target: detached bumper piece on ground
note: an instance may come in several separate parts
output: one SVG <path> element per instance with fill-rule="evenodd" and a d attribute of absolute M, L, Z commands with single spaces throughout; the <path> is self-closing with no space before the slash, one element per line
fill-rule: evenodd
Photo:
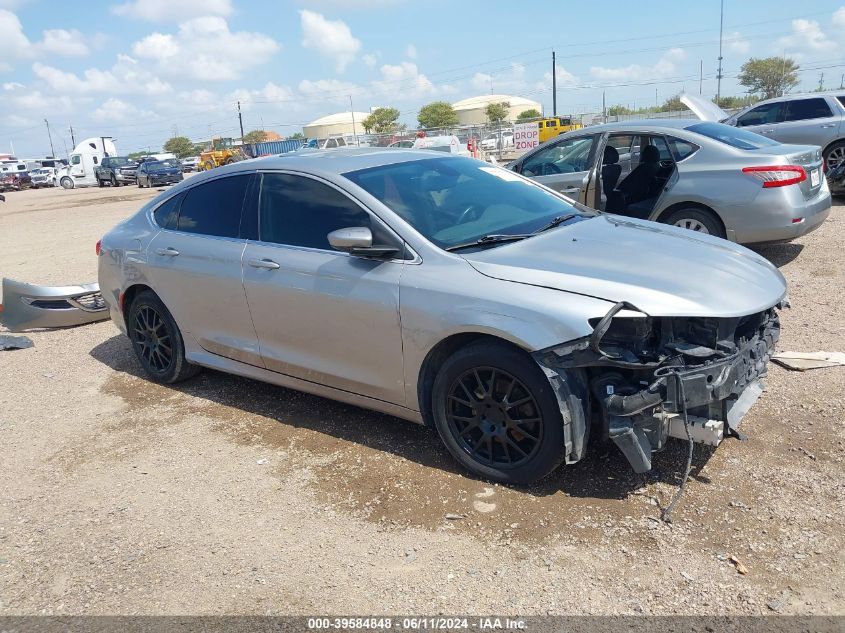
<path fill-rule="evenodd" d="M 108 311 L 97 283 L 67 286 L 40 286 L 3 278 L 2 283 L 3 303 L 2 322 L 11 332 L 19 332 L 32 329 L 70 327 L 108 319 Z"/>
<path fill-rule="evenodd" d="M 738 424 L 762 393 L 761 379 L 766 375 L 767 365 L 779 337 L 780 326 L 775 308 L 739 318 L 653 318 L 643 314 L 639 316 L 615 316 L 624 310 L 626 315 L 633 315 L 641 311 L 626 303 L 619 303 L 596 324 L 593 335 L 571 344 L 537 353 L 535 357 L 546 370 L 559 396 L 574 412 L 567 424 L 567 462 L 577 461 L 583 456 L 587 432 L 583 420 L 589 417 L 581 405 L 573 407 L 573 402 L 587 403 L 587 389 L 592 396 L 594 412 L 601 416 L 604 435 L 615 443 L 638 473 L 650 471 L 653 452 L 661 450 L 669 436 L 717 446 L 726 435 L 738 435 Z"/>

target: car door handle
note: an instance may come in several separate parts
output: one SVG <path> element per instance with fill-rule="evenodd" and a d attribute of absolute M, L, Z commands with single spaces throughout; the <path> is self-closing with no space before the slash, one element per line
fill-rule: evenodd
<path fill-rule="evenodd" d="M 568 188 L 561 189 L 560 192 L 563 193 L 568 194 L 573 193 L 577 193 L 581 190 L 580 189 L 579 187 L 566 187 Z"/>
<path fill-rule="evenodd" d="M 248 259 L 248 264 L 252 267 L 260 269 L 274 270 L 280 268 L 280 265 L 276 262 L 272 260 L 268 259 Z"/>
<path fill-rule="evenodd" d="M 772 129 L 766 129 L 761 131 L 763 132 L 761 133 L 765 134 L 769 134 L 774 132 L 776 130 Z"/>
<path fill-rule="evenodd" d="M 827 124 L 822 124 L 820 127 L 824 129 L 832 128 L 835 127 L 835 124 L 831 123 Z"/>
<path fill-rule="evenodd" d="M 174 257 L 180 255 L 179 251 L 170 247 L 159 249 L 155 251 L 157 255 L 164 256 Z"/>

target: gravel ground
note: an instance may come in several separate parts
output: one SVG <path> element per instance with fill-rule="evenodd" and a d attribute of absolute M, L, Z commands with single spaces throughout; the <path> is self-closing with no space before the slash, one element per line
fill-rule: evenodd
<path fill-rule="evenodd" d="M 687 447 L 678 441 L 656 458 L 656 470 L 647 477 L 634 475 L 616 449 L 601 450 L 536 487 L 519 489 L 487 484 L 459 471 L 431 432 L 416 425 L 300 393 L 210 371 L 175 387 L 158 386 L 143 379 L 126 340 L 107 322 L 72 329 L 30 333 L 36 347 L 0 355 L 0 614 L 342 614 L 346 613 L 683 614 L 843 614 L 843 436 L 845 368 L 794 373 L 772 366 L 767 391 L 742 424 L 749 441 L 728 440 L 714 452 L 697 449 L 693 476 L 671 526 L 657 520 L 676 487 Z M 95 242 L 105 231 L 156 192 L 132 188 L 11 192 L 0 206 L 0 275 L 38 283 L 78 283 L 96 279 Z M 788 277 L 793 308 L 784 312 L 781 350 L 845 350 L 845 327 L 839 302 L 845 292 L 845 207 L 838 205 L 822 229 L 794 243 L 761 249 Z"/>

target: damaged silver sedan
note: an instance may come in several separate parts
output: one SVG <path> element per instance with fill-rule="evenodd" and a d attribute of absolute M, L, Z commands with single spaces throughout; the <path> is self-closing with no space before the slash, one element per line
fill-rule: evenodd
<path fill-rule="evenodd" d="M 523 176 L 470 159 L 414 150 L 355 149 L 245 161 L 200 175 L 163 193 L 102 238 L 98 278 L 113 321 L 129 337 L 139 361 L 150 378 L 163 384 L 184 380 L 207 367 L 317 394 L 435 427 L 451 454 L 470 471 L 494 481 L 528 484 L 584 457 L 590 438 L 614 442 L 638 473 L 650 469 L 652 456 L 673 436 L 715 445 L 732 432 L 761 393 L 760 383 L 779 335 L 778 308 L 785 304 L 786 281 L 768 261 L 741 246 L 679 228 L 594 212 Z"/>

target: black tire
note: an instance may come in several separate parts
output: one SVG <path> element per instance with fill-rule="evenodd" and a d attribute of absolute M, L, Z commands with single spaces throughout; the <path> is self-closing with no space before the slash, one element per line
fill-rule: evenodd
<path fill-rule="evenodd" d="M 147 375 L 155 382 L 169 384 L 183 381 L 197 374 L 201 368 L 188 362 L 185 357 L 184 343 L 178 327 L 172 316 L 158 296 L 151 291 L 143 291 L 136 296 L 128 310 L 127 327 L 134 352 Z"/>
<path fill-rule="evenodd" d="M 119 186 L 115 176 L 113 174 L 111 177 L 111 186 L 113 187 L 117 187 Z"/>
<path fill-rule="evenodd" d="M 60 179 L 60 184 L 64 190 L 69 190 L 74 188 L 74 184 L 73 180 L 69 177 L 65 176 Z"/>
<path fill-rule="evenodd" d="M 138 188 L 143 188 L 143 185 L 140 178 L 137 179 L 137 184 Z"/>
<path fill-rule="evenodd" d="M 699 208 L 691 207 L 676 210 L 661 220 L 664 223 L 677 226 L 695 231 L 709 234 L 716 237 L 722 238 L 726 237 L 725 231 L 719 219 L 710 211 Z"/>
<path fill-rule="evenodd" d="M 538 365 L 523 351 L 507 344 L 494 341 L 479 341 L 460 349 L 443 363 L 435 379 L 432 391 L 432 410 L 436 429 L 448 450 L 461 465 L 483 478 L 507 484 L 530 484 L 542 479 L 558 467 L 565 457 L 563 420 L 553 389 Z"/>
<path fill-rule="evenodd" d="M 824 150 L 824 159 L 828 172 L 838 166 L 845 158 L 845 141 L 839 141 L 832 144 Z"/>
<path fill-rule="evenodd" d="M 97 181 L 98 187 L 102 188 L 105 186 L 103 181 L 99 178 L 97 178 Z"/>

